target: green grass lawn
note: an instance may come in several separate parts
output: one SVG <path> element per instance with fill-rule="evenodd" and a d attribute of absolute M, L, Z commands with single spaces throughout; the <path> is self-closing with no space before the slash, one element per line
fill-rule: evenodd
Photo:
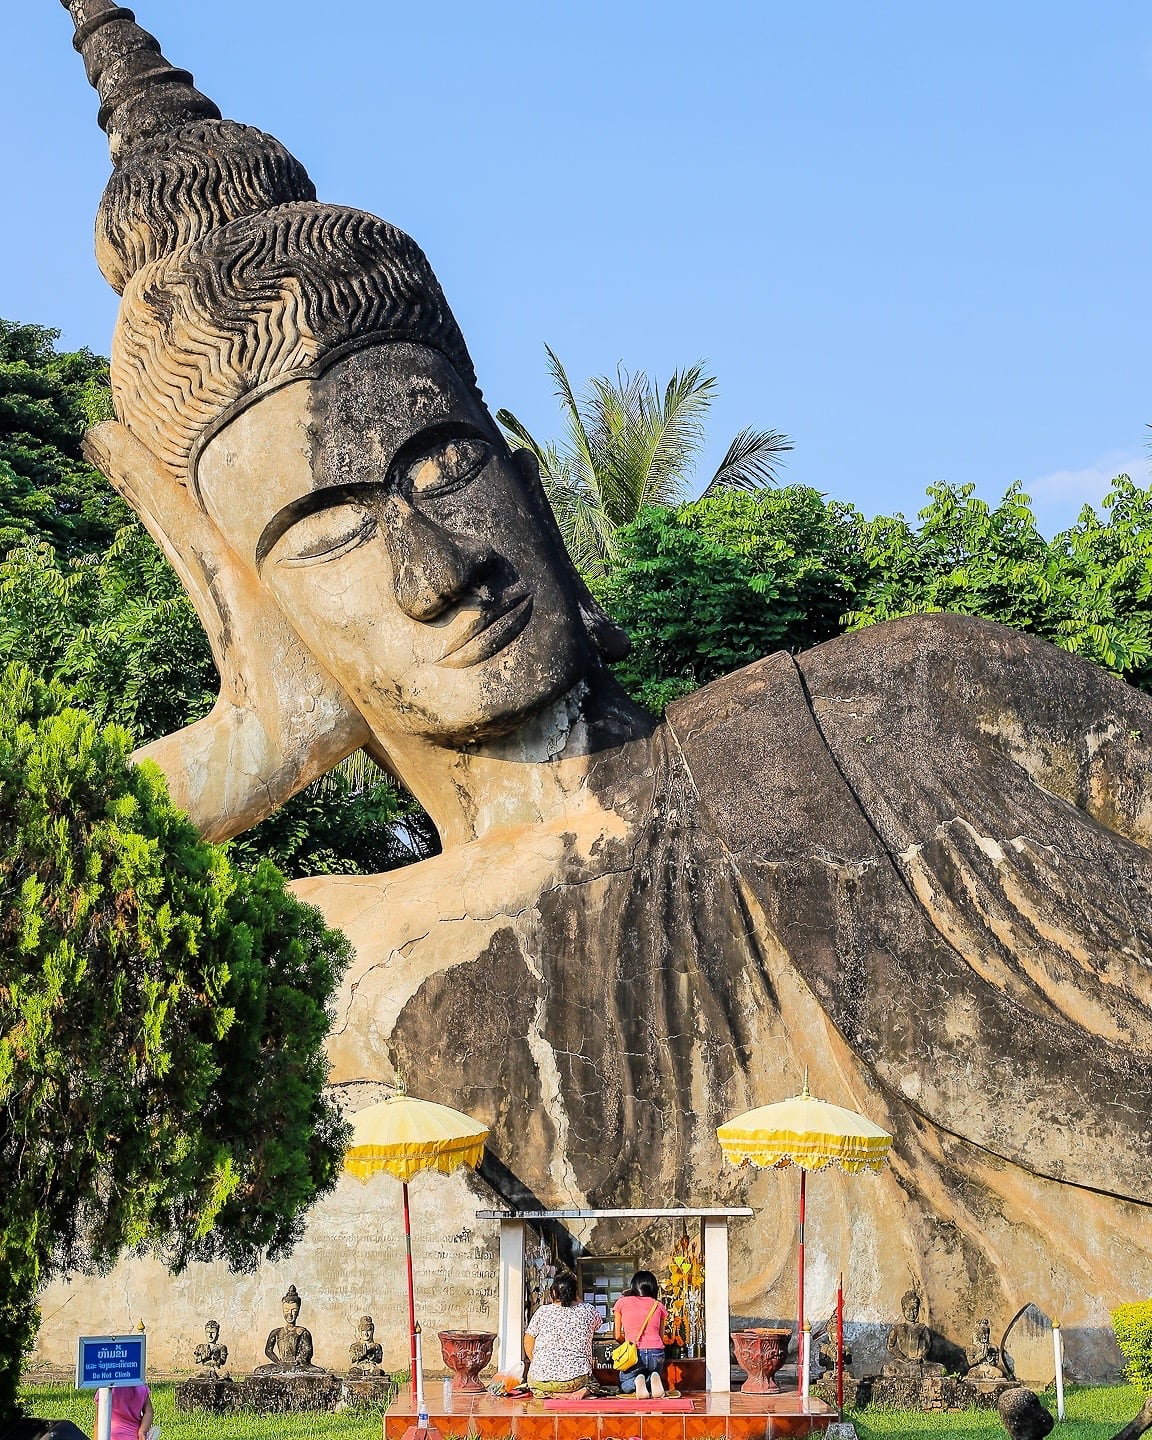
<path fill-rule="evenodd" d="M 918 1440 L 921 1436 L 957 1437 L 1005 1440 L 1007 1434 L 995 1411 L 976 1411 L 930 1414 L 869 1410 L 846 1415 L 854 1424 L 861 1440 Z M 1143 1403 L 1143 1395 L 1129 1386 L 1083 1388 L 1069 1387 L 1066 1391 L 1066 1422 L 1053 1430 L 1053 1440 L 1108 1440 L 1138 1413 Z M 1056 1404 L 1054 1389 L 1041 1395 L 1043 1402 L 1055 1416 Z"/>
<path fill-rule="evenodd" d="M 340 1437 L 344 1440 L 382 1440 L 382 1419 L 379 1413 L 350 1410 L 333 1414 L 311 1414 L 258 1416 L 244 1413 L 227 1416 L 214 1416 L 198 1412 L 187 1414 L 175 1410 L 173 1383 L 158 1382 L 150 1386 L 155 1416 L 161 1427 L 162 1440 L 320 1440 L 324 1437 Z M 69 1385 L 32 1385 L 21 1392 L 29 1412 L 41 1418 L 69 1419 L 91 1436 L 95 1410 L 93 1392 L 78 1392 Z"/>
<path fill-rule="evenodd" d="M 158 1383 L 151 1387 L 155 1412 L 164 1440 L 315 1440 L 325 1437 L 342 1437 L 346 1440 L 381 1440 L 382 1424 L 379 1414 L 349 1411 L 336 1414 L 256 1416 L 243 1414 L 221 1417 L 176 1412 L 172 1383 Z M 935 1414 L 870 1410 L 848 1414 L 862 1440 L 918 1440 L 922 1436 L 957 1437 L 1005 1440 L 1006 1434 L 994 1410 Z M 1052 1433 L 1061 1440 L 1107 1440 L 1139 1412 L 1144 1397 L 1130 1386 L 1090 1388 L 1070 1388 L 1066 1395 L 1066 1423 Z M 42 1385 L 25 1388 L 23 1395 L 31 1412 L 43 1418 L 68 1418 L 91 1435 L 94 1411 L 92 1393 L 81 1393 L 66 1385 Z M 1049 1409 L 1055 1414 L 1054 1391 L 1042 1396 Z"/>

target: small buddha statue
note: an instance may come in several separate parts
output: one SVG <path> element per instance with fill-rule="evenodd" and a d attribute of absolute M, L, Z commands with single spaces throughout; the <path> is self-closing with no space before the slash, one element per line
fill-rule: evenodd
<path fill-rule="evenodd" d="M 366 1315 L 359 1318 L 357 1329 L 357 1338 L 349 1347 L 349 1374 L 360 1377 L 373 1378 L 381 1376 L 382 1346 L 374 1340 L 374 1321 L 372 1316 Z"/>
<path fill-rule="evenodd" d="M 301 1306 L 301 1299 L 293 1283 L 282 1299 L 284 1325 L 270 1332 L 264 1349 L 269 1363 L 255 1368 L 254 1374 L 270 1375 L 328 1374 L 325 1370 L 312 1364 L 313 1344 L 310 1330 L 297 1324 Z"/>
<path fill-rule="evenodd" d="M 922 1380 L 925 1376 L 943 1375 L 944 1365 L 928 1361 L 932 1341 L 930 1329 L 919 1321 L 920 1297 L 915 1291 L 908 1291 L 902 1298 L 901 1306 L 904 1319 L 890 1328 L 887 1339 L 888 1360 L 883 1365 L 882 1373 L 884 1377 Z"/>
<path fill-rule="evenodd" d="M 195 1347 L 194 1352 L 195 1361 L 200 1368 L 196 1378 L 204 1380 L 215 1380 L 224 1378 L 221 1373 L 228 1360 L 228 1347 L 219 1343 L 220 1329 L 219 1321 L 210 1318 L 204 1325 L 205 1342 Z"/>
<path fill-rule="evenodd" d="M 835 1371 L 837 1362 L 837 1317 L 834 1311 L 825 1323 L 813 1332 L 816 1354 L 822 1373 Z M 845 1370 L 852 1363 L 852 1350 L 845 1345 L 843 1359 Z"/>
<path fill-rule="evenodd" d="M 965 1349 L 969 1367 L 964 1377 L 971 1382 L 1006 1382 L 1008 1378 L 1001 1360 L 999 1348 L 990 1346 L 990 1322 L 985 1318 L 977 1322 L 974 1332 L 972 1345 Z"/>

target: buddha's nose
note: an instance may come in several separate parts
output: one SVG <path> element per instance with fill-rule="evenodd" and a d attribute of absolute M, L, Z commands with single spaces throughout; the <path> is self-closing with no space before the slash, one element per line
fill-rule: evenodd
<path fill-rule="evenodd" d="M 454 535 L 423 513 L 402 496 L 393 495 L 387 507 L 382 528 L 387 540 L 392 565 L 394 591 L 400 608 L 413 619 L 431 621 L 460 600 L 475 585 L 494 557 L 490 548 L 471 539 Z"/>

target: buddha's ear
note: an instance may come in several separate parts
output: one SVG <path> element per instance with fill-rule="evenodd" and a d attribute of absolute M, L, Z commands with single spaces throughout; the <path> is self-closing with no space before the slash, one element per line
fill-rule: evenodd
<path fill-rule="evenodd" d="M 253 825 L 301 788 L 369 740 L 368 727 L 349 696 L 303 644 L 271 595 L 261 586 L 187 488 L 123 424 L 108 422 L 87 433 L 84 452 L 134 509 L 175 569 L 205 628 L 220 677 L 220 696 L 210 715 L 179 732 L 149 744 L 139 754 L 158 763 L 167 776 L 173 801 L 190 814 L 207 839 L 223 839 Z"/>
<path fill-rule="evenodd" d="M 178 575 L 203 624 L 222 680 L 228 667 L 227 640 L 230 618 L 218 579 L 222 572 L 238 568 L 236 558 L 211 520 L 192 496 L 188 487 L 126 427 L 117 421 L 108 421 L 88 430 L 84 440 L 84 453 L 137 514 Z"/>
<path fill-rule="evenodd" d="M 535 505 L 540 521 L 553 545 L 567 567 L 569 585 L 575 594 L 583 622 L 599 654 L 606 663 L 613 663 L 624 658 L 630 651 L 630 640 L 626 632 L 608 616 L 590 592 L 586 583 L 573 564 L 540 478 L 539 464 L 535 455 L 527 449 L 519 449 L 511 452 L 513 462 L 517 467 L 527 490 Z"/>

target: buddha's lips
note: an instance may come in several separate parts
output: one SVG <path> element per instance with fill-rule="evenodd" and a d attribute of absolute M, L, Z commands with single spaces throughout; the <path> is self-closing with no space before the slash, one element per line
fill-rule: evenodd
<path fill-rule="evenodd" d="M 494 607 L 479 610 L 462 634 L 454 639 L 450 647 L 440 658 L 439 663 L 450 668 L 467 668 L 492 657 L 519 635 L 530 619 L 533 607 L 533 598 L 530 594 L 514 593 L 510 597 L 504 598 Z"/>

